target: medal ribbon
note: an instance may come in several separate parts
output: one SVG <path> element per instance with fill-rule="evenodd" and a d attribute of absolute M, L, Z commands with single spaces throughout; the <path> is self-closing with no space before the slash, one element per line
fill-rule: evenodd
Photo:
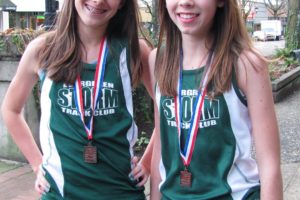
<path fill-rule="evenodd" d="M 105 67 L 108 49 L 107 44 L 107 40 L 105 36 L 101 41 L 100 46 L 100 48 L 97 62 L 95 75 L 94 78 L 94 85 L 93 92 L 91 100 L 92 110 L 92 116 L 86 126 L 86 124 L 84 120 L 85 116 L 84 115 L 84 106 L 82 91 L 82 87 L 80 75 L 78 75 L 74 85 L 75 101 L 76 107 L 78 112 L 79 112 L 81 120 L 83 123 L 87 136 L 89 140 L 92 140 L 93 136 L 92 135 L 93 130 L 94 112 L 97 102 L 98 99 L 101 94 L 104 76 L 105 71 Z"/>
<path fill-rule="evenodd" d="M 201 92 L 201 87 L 198 91 L 195 104 L 194 103 L 192 117 L 190 126 L 186 140 L 184 149 L 182 152 L 181 147 L 181 136 L 182 132 L 181 130 L 182 118 L 181 120 L 182 114 L 182 93 L 181 95 L 182 87 L 182 78 L 183 58 L 183 54 L 181 50 L 180 59 L 180 67 L 178 83 L 177 89 L 178 93 L 174 98 L 175 104 L 175 115 L 177 126 L 178 131 L 178 135 L 180 154 L 184 164 L 186 167 L 190 164 L 192 156 L 194 149 L 196 138 L 198 133 L 198 129 L 200 120 L 205 97 L 206 93 L 206 88 L 202 88 L 202 95 Z M 205 75 L 205 79 L 203 82 L 207 79 Z"/>

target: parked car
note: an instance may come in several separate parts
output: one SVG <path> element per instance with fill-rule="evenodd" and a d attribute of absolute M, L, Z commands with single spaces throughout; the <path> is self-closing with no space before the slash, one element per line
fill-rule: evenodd
<path fill-rule="evenodd" d="M 276 40 L 276 34 L 273 29 L 269 28 L 271 29 L 266 29 L 263 31 L 254 31 L 253 35 L 251 36 L 255 39 L 253 40 L 260 41 L 265 41 L 274 40 L 272 41 Z"/>
<path fill-rule="evenodd" d="M 277 38 L 275 30 L 272 28 L 267 28 L 262 31 L 265 33 L 265 40 L 276 40 L 276 36 Z"/>
<path fill-rule="evenodd" d="M 261 31 L 254 31 L 252 36 L 255 40 L 260 41 L 266 41 L 266 36 L 265 32 Z"/>

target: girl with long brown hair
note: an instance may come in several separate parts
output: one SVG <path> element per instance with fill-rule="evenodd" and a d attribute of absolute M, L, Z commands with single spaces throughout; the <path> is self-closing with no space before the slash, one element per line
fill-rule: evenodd
<path fill-rule="evenodd" d="M 155 96 L 158 111 L 156 115 L 156 131 L 153 149 L 151 176 L 151 199 L 234 199 L 238 200 L 247 199 L 282 199 L 282 181 L 280 167 L 280 152 L 279 135 L 268 73 L 267 61 L 253 47 L 249 38 L 241 17 L 237 0 L 159 0 L 160 34 L 158 47 L 150 55 L 149 62 L 157 81 Z M 252 158 L 252 147 L 254 143 L 256 159 Z"/>
<path fill-rule="evenodd" d="M 137 129 L 133 117 L 132 86 L 136 86 L 141 78 L 147 88 L 149 88 L 148 63 L 148 57 L 150 50 L 146 44 L 138 39 L 137 0 L 64 0 L 64 4 L 58 16 L 54 30 L 39 37 L 29 44 L 19 64 L 18 70 L 8 90 L 2 106 L 3 118 L 14 140 L 29 162 L 37 176 L 35 188 L 38 192 L 43 194 L 41 199 L 70 199 L 74 200 L 116 199 L 140 200 L 145 198 L 143 185 L 147 179 L 147 172 L 139 165 L 135 168 L 137 178 L 140 178 L 140 183 L 128 176 L 132 169 L 132 165 L 133 153 L 133 147 L 137 138 Z M 34 85 L 39 78 L 41 82 L 41 106 L 40 141 L 42 154 L 35 142 L 22 114 L 22 108 Z"/>

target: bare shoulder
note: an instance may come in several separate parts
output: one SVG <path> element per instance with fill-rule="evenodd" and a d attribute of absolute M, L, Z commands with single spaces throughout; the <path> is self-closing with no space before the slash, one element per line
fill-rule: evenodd
<path fill-rule="evenodd" d="M 39 36 L 30 42 L 27 46 L 25 52 L 36 53 L 44 47 L 46 43 L 46 35 L 41 35 Z"/>
<path fill-rule="evenodd" d="M 268 79 L 268 69 L 267 60 L 263 57 L 261 53 L 254 49 L 252 50 L 244 50 L 240 55 L 238 59 L 236 69 L 238 85 L 246 95 L 247 93 L 247 89 L 250 83 L 254 81 L 261 81 L 266 82 Z"/>
<path fill-rule="evenodd" d="M 36 75 L 38 74 L 39 62 L 39 54 L 40 50 L 44 47 L 46 41 L 46 37 L 41 35 L 30 42 L 27 46 L 25 50 L 19 63 L 19 69 L 18 71 L 22 72 L 24 74 L 29 74 Z"/>
<path fill-rule="evenodd" d="M 255 49 L 251 49 L 253 50 L 245 50 L 241 53 L 239 58 L 238 61 L 238 65 L 243 68 L 247 71 L 249 71 L 253 70 L 258 72 L 263 71 L 265 71 L 267 68 L 267 62 L 263 55 L 258 51 Z"/>

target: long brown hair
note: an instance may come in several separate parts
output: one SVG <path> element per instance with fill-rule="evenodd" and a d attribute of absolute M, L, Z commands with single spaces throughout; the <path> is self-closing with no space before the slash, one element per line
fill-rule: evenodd
<path fill-rule="evenodd" d="M 214 36 L 212 46 L 210 50 L 210 57 L 214 59 L 207 62 L 211 64 L 207 77 L 208 77 L 207 82 L 209 90 L 209 95 L 213 96 L 228 90 L 231 86 L 233 67 L 237 65 L 238 58 L 243 50 L 248 50 L 252 51 L 252 44 L 241 16 L 240 9 L 236 0 L 225 0 L 223 7 L 217 8 L 211 32 L 212 32 Z M 173 96 L 177 94 L 176 87 L 177 87 L 179 68 L 179 57 L 182 40 L 180 31 L 173 22 L 169 16 L 166 6 L 165 0 L 159 0 L 159 13 L 160 31 L 155 71 L 155 75 L 161 92 L 164 95 Z"/>
<path fill-rule="evenodd" d="M 82 66 L 80 63 L 82 54 L 81 45 L 81 40 L 80 40 L 77 28 L 77 13 L 74 0 L 64 0 L 64 3 L 60 12 L 57 17 L 56 24 L 54 30 L 46 34 L 46 43 L 40 51 L 39 54 L 41 68 L 46 70 L 49 77 L 55 81 L 71 84 L 75 82 L 77 75 L 82 71 Z M 132 78 L 133 85 L 137 85 L 140 76 L 142 72 L 138 35 L 138 9 L 136 0 L 122 0 L 122 7 L 110 21 L 106 31 L 108 33 L 108 44 L 114 38 L 128 38 L 129 43 Z"/>

